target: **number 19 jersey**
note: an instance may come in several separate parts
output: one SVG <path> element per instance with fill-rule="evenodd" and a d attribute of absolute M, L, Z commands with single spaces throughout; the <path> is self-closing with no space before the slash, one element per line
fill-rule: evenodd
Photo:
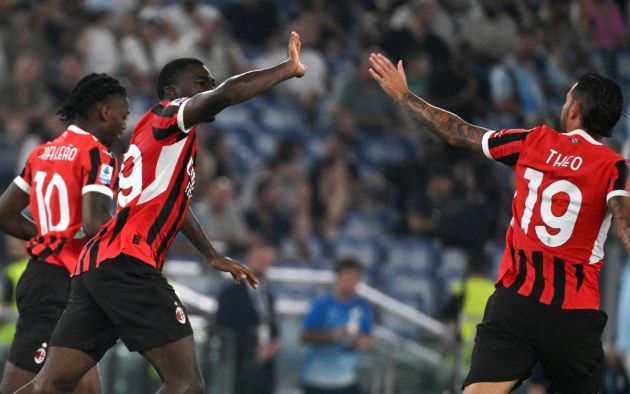
<path fill-rule="evenodd" d="M 124 156 L 119 177 L 119 187 L 117 195 L 117 212 L 95 237 L 87 243 L 81 254 L 79 263 L 74 273 L 76 275 L 97 267 L 104 261 L 125 254 L 133 257 L 161 270 L 168 249 L 175 237 L 188 211 L 195 181 L 196 136 L 193 129 L 184 129 L 183 113 L 187 98 L 159 102 L 141 118 L 133 132 L 129 147 Z"/>
<path fill-rule="evenodd" d="M 51 264 L 65 267 L 71 274 L 74 270 L 81 250 L 88 240 L 82 230 L 82 195 L 89 192 L 98 192 L 113 197 L 117 171 L 115 158 L 104 145 L 99 142 L 93 135 L 71 124 L 67 130 L 54 140 L 43 144 L 34 149 L 20 175 L 14 179 L 14 183 L 31 197 L 29 204 L 39 234 L 26 243 L 27 251 L 32 257 Z"/>
<path fill-rule="evenodd" d="M 542 303 L 565 309 L 599 309 L 599 275 L 604 256 L 604 245 L 611 222 L 607 201 L 614 196 L 630 196 L 627 190 L 627 167 L 623 157 L 599 142 L 583 130 L 561 133 L 545 126 L 540 126 L 530 130 L 516 130 L 490 131 L 484 135 L 482 146 L 485 156 L 514 167 L 516 177 L 516 191 L 512 205 L 513 217 L 506 235 L 506 246 L 497 281 L 498 285 Z"/>

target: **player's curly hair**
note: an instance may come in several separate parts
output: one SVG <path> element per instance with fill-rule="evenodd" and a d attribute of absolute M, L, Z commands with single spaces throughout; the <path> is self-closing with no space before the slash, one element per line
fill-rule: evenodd
<path fill-rule="evenodd" d="M 184 71 L 189 65 L 204 65 L 203 61 L 193 58 L 178 58 L 167 63 L 161 70 L 157 78 L 156 87 L 158 98 L 161 100 L 165 98 L 165 92 L 164 90 L 167 86 L 176 84 L 176 80 L 180 72 Z"/>
<path fill-rule="evenodd" d="M 621 89 L 618 84 L 609 78 L 595 73 L 587 73 L 580 77 L 573 91 L 574 98 L 581 104 L 581 109 L 582 123 L 585 130 L 591 134 L 606 137 L 610 137 L 614 127 L 623 113 L 623 97 Z"/>
<path fill-rule="evenodd" d="M 77 117 L 86 117 L 88 109 L 93 105 L 115 95 L 125 96 L 127 95 L 125 87 L 121 85 L 118 80 L 104 73 L 100 74 L 92 73 L 83 78 L 76 84 L 67 100 L 57 112 L 57 113 L 63 121 L 73 120 Z"/>

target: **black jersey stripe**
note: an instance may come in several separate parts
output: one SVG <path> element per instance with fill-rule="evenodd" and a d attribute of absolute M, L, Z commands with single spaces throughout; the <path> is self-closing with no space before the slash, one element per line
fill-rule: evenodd
<path fill-rule="evenodd" d="M 544 289 L 545 281 L 544 283 L 543 260 L 543 255 L 541 251 L 533 251 L 532 254 L 532 261 L 535 271 L 535 278 L 531 294 L 530 292 L 530 297 L 539 300 L 541 296 Z"/>
<path fill-rule="evenodd" d="M 499 146 L 500 146 L 517 141 L 525 140 L 529 132 L 520 132 L 518 133 L 512 133 L 506 134 L 496 137 L 490 138 L 488 142 L 488 146 L 490 150 Z"/>
<path fill-rule="evenodd" d="M 519 153 L 516 153 L 505 156 L 494 159 L 504 164 L 511 166 L 515 165 L 517 162 L 519 157 Z"/>
<path fill-rule="evenodd" d="M 161 242 L 159 247 L 156 252 L 156 263 L 162 262 L 162 254 L 165 253 L 168 247 L 171 243 L 172 239 L 176 234 L 179 229 L 180 225 L 184 218 L 183 215 L 187 215 L 189 213 L 184 211 L 187 205 L 185 201 L 182 201 L 179 208 L 177 218 L 171 225 L 169 230 L 164 238 Z M 161 266 L 157 268 L 161 270 Z"/>
<path fill-rule="evenodd" d="M 584 269 L 582 264 L 575 264 L 574 267 L 576 272 L 575 273 L 577 281 L 576 286 L 576 291 L 580 292 L 579 291 L 583 283 L 584 279 Z"/>
<path fill-rule="evenodd" d="M 627 177 L 628 173 L 628 169 L 626 164 L 624 160 L 621 160 L 615 164 L 617 170 L 617 174 L 618 174 L 616 181 L 615 179 L 613 190 L 625 190 Z"/>
<path fill-rule="evenodd" d="M 176 123 L 164 128 L 162 128 L 152 127 L 152 131 L 153 135 L 156 140 L 161 140 L 166 138 L 174 134 L 181 133 L 185 136 L 186 134 L 181 132 L 181 131 L 177 123 Z"/>
<path fill-rule="evenodd" d="M 518 292 L 525 282 L 527 273 L 527 265 L 525 252 L 523 250 L 519 250 L 518 255 L 519 253 L 519 271 L 516 278 L 514 283 L 509 287 L 516 292 Z"/>
<path fill-rule="evenodd" d="M 554 257 L 554 277 L 553 281 L 554 289 L 554 294 L 551 302 L 551 306 L 561 308 L 564 302 L 565 292 L 566 275 L 565 268 L 565 262 L 557 257 Z"/>
<path fill-rule="evenodd" d="M 151 109 L 151 112 L 156 115 L 161 117 L 170 118 L 174 115 L 179 111 L 180 106 L 176 105 L 170 105 L 166 106 L 161 104 L 158 104 Z"/>
<path fill-rule="evenodd" d="M 180 199 L 182 205 L 183 203 L 183 195 L 182 184 L 186 174 L 186 165 L 183 161 L 179 163 L 181 167 L 170 193 L 159 215 L 148 231 L 146 239 L 147 243 L 153 248 L 153 243 L 156 239 L 160 231 L 166 222 L 172 211 L 176 202 Z M 193 143 L 189 143 L 184 158 L 188 158 L 192 153 Z"/>
<path fill-rule="evenodd" d="M 114 227 L 112 233 L 108 242 L 108 246 L 112 244 L 112 243 L 118 236 L 122 230 L 127 221 L 130 211 L 130 207 L 125 207 L 116 215 L 116 219 Z"/>
<path fill-rule="evenodd" d="M 91 248 L 89 252 L 89 269 L 93 269 L 96 268 L 98 253 L 99 249 L 99 245 L 98 243 L 94 243 Z"/>
<path fill-rule="evenodd" d="M 91 168 L 88 174 L 87 185 L 90 185 L 95 183 L 98 173 L 99 167 L 101 163 L 100 156 L 100 149 L 97 147 L 93 147 L 89 152 L 90 162 Z"/>

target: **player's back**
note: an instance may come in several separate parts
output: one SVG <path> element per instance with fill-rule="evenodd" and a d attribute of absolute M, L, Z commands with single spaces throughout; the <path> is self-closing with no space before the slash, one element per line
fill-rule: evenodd
<path fill-rule="evenodd" d="M 75 274 L 81 273 L 99 265 L 104 260 L 114 258 L 122 253 L 130 255 L 160 270 L 167 251 L 179 229 L 187 213 L 194 187 L 195 177 L 194 164 L 196 152 L 196 137 L 192 129 L 185 130 L 183 126 L 182 113 L 185 99 L 178 99 L 170 102 L 163 100 L 145 114 L 135 127 L 128 149 L 124 156 L 120 174 L 117 200 L 118 206 L 117 213 L 96 237 L 93 242 L 88 243 L 79 268 Z"/>
<path fill-rule="evenodd" d="M 598 309 L 599 305 L 599 273 L 604 257 L 603 247 L 611 221 L 606 200 L 616 195 L 625 194 L 626 167 L 624 158 L 580 129 L 563 134 L 542 125 L 528 132 L 522 141 L 515 164 L 516 180 L 516 192 L 513 202 L 513 219 L 508 231 L 506 252 L 499 276 L 499 282 L 523 295 L 533 298 L 543 303 L 571 309 L 580 308 Z"/>
<path fill-rule="evenodd" d="M 99 142 L 92 134 L 72 125 L 57 138 L 39 146 L 31 153 L 21 174 L 16 178 L 15 183 L 24 191 L 30 194 L 30 208 L 39 234 L 27 243 L 27 249 L 30 255 L 42 261 L 55 265 L 64 266 L 69 272 L 73 271 L 82 247 L 88 240 L 82 230 L 82 195 L 88 192 L 97 192 L 113 196 L 111 185 L 116 169 L 115 159 L 104 145 Z"/>

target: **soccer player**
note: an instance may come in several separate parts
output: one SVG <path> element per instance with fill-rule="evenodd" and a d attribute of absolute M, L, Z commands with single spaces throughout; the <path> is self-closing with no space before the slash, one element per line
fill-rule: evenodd
<path fill-rule="evenodd" d="M 56 324 L 68 302 L 70 290 L 70 273 L 74 272 L 81 249 L 89 239 L 97 233 L 99 228 L 110 219 L 117 163 L 109 149 L 125 130 L 129 106 L 125 88 L 115 79 L 107 75 L 93 73 L 80 80 L 73 89 L 67 101 L 58 112 L 62 120 L 74 122 L 57 138 L 38 146 L 30 155 L 24 168 L 0 198 L 0 230 L 27 241 L 27 250 L 31 258 L 16 288 L 17 305 L 19 314 L 16 332 L 5 367 L 0 388 L 1 393 L 12 393 L 32 380 L 42 367 L 48 351 L 48 344 Z M 80 384 L 80 392 L 101 392 L 97 369 L 93 367 Z M 20 212 L 29 205 L 35 224 L 26 219 Z"/>
<path fill-rule="evenodd" d="M 605 313 L 600 311 L 599 273 L 603 263 L 603 247 L 612 218 L 623 247 L 630 253 L 630 221 L 626 163 L 623 157 L 600 142 L 609 135 L 622 114 L 623 102 L 621 90 L 612 80 L 597 74 L 584 74 L 569 91 L 561 113 L 561 133 L 543 125 L 532 129 L 493 131 L 469 124 L 453 114 L 433 106 L 409 92 L 402 63 L 395 66 L 382 54 L 372 54 L 370 74 L 389 95 L 429 130 L 451 144 L 472 150 L 512 167 L 516 176 L 516 191 L 512 207 L 513 219 L 507 231 L 505 251 L 494 293 L 489 299 L 482 323 L 478 326 L 469 374 L 464 384 L 466 394 L 508 393 L 527 377 L 538 359 L 552 387 L 551 392 L 570 394 L 596 394 L 599 390 L 604 363 L 601 335 L 607 319 Z"/>
<path fill-rule="evenodd" d="M 52 337 L 49 361 L 35 379 L 22 392 L 41 392 L 52 393 L 72 391 L 81 376 L 98 362 L 106 351 L 120 338 L 130 351 L 138 351 L 155 367 L 163 382 L 161 392 L 202 393 L 204 385 L 196 360 L 191 326 L 183 306 L 161 272 L 166 253 L 179 229 L 214 268 L 231 273 L 236 283 L 245 278 L 254 288 L 257 284 L 256 278 L 244 267 L 214 250 L 189 207 L 195 181 L 196 139 L 194 125 L 211 120 L 224 108 L 249 99 L 286 79 L 303 76 L 306 68 L 299 60 L 300 43 L 298 34 L 292 31 L 288 47 L 289 59 L 271 68 L 252 71 L 230 78 L 217 87 L 207 68 L 198 60 L 186 58 L 174 60 L 163 67 L 157 79 L 157 92 L 161 101 L 143 116 L 136 127 L 124 158 L 119 178 L 118 209 L 115 215 L 84 248 L 74 274 L 71 299 Z"/>

